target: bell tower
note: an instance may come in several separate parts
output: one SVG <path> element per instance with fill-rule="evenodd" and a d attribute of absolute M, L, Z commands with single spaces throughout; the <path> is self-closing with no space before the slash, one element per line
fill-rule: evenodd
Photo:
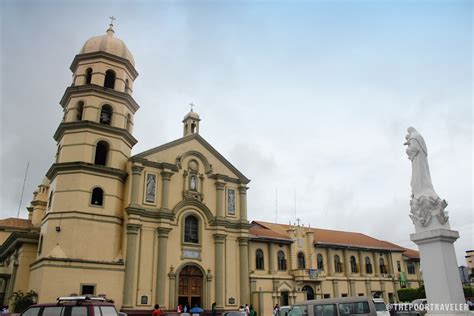
<path fill-rule="evenodd" d="M 36 286 L 41 287 L 41 278 L 61 280 L 66 285 L 52 288 L 63 288 L 64 293 L 51 293 L 52 299 L 65 293 L 92 294 L 109 293 L 109 289 L 101 289 L 99 284 L 112 284 L 107 281 L 123 279 L 122 231 L 125 184 L 128 175 L 126 167 L 132 148 L 138 142 L 132 135 L 134 114 L 140 108 L 132 96 L 134 82 L 138 75 L 132 54 L 121 40 L 116 38 L 112 22 L 104 35 L 93 37 L 86 41 L 79 53 L 75 56 L 70 68 L 73 74 L 73 82 L 66 90 L 60 102 L 64 112 L 63 119 L 54 135 L 57 145 L 56 161 L 50 168 L 46 175 L 50 182 L 46 208 L 41 223 L 40 247 L 38 253 L 38 260 L 33 264 L 32 271 Z M 60 269 L 62 275 L 50 276 L 55 266 L 62 267 L 72 262 L 76 269 Z M 119 302 L 122 294 L 118 289 L 116 294 L 111 293 Z M 95 293 L 83 293 L 83 284 L 87 292 L 93 289 Z M 38 293 L 45 293 L 37 288 Z M 100 274 L 100 278 L 92 277 Z"/>

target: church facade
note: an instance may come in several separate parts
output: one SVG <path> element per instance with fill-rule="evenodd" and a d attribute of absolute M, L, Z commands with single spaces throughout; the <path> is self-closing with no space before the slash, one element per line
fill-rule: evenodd
<path fill-rule="evenodd" d="M 33 195 L 28 220 L 12 219 L 0 220 L 0 299 L 7 304 L 12 292 L 34 290 L 40 302 L 54 301 L 58 296 L 73 294 L 105 294 L 124 310 L 150 310 L 155 303 L 171 311 L 179 304 L 197 305 L 209 310 L 214 302 L 217 310 L 236 310 L 240 304 L 253 304 L 262 316 L 276 304 L 287 305 L 303 299 L 364 295 L 384 297 L 386 301 L 397 301 L 396 292 L 399 287 L 418 287 L 421 282 L 418 253 L 362 234 L 318 229 L 297 225 L 285 225 L 255 221 L 249 223 L 247 205 L 248 179 L 200 135 L 200 116 L 191 110 L 182 121 L 184 135 L 176 140 L 135 155 L 130 154 L 137 141 L 133 136 L 134 114 L 140 109 L 133 97 L 133 84 L 138 75 L 133 57 L 124 43 L 115 37 L 112 24 L 105 35 L 89 38 L 70 66 L 75 80 L 66 90 L 60 102 L 65 114 L 54 135 L 57 145 L 56 159 Z"/>

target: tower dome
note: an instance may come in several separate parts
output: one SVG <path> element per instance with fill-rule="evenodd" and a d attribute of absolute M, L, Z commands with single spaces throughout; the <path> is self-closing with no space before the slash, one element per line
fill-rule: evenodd
<path fill-rule="evenodd" d="M 113 25 L 111 24 L 104 35 L 92 37 L 86 41 L 79 53 L 82 54 L 95 52 L 99 51 L 109 53 L 116 56 L 123 58 L 129 61 L 134 67 L 135 65 L 134 59 L 131 53 L 123 41 L 115 37 L 114 38 L 114 34 Z"/>

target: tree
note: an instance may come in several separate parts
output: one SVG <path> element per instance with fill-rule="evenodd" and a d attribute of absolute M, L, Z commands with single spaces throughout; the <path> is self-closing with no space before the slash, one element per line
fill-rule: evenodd
<path fill-rule="evenodd" d="M 21 291 L 14 292 L 11 297 L 13 300 L 13 312 L 16 313 L 20 313 L 27 309 L 30 306 L 36 303 L 38 295 L 35 291 L 32 290 L 26 293 L 26 294 Z"/>

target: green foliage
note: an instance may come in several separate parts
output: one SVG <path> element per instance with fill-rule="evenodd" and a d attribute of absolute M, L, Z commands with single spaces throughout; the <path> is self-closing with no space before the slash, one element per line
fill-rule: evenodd
<path fill-rule="evenodd" d="M 425 298 L 426 298 L 426 296 L 424 284 L 420 286 L 417 290 L 418 295 L 418 299 Z"/>
<path fill-rule="evenodd" d="M 397 291 L 400 302 L 411 302 L 416 299 L 426 298 L 425 291 L 423 284 L 422 286 L 416 289 L 412 288 L 406 288 L 400 289 Z"/>
<path fill-rule="evenodd" d="M 13 312 L 16 313 L 20 313 L 30 306 L 36 303 L 38 294 L 34 291 L 32 290 L 26 293 L 26 294 L 21 291 L 14 292 L 11 297 L 13 300 Z"/>
<path fill-rule="evenodd" d="M 464 295 L 466 298 L 470 298 L 474 297 L 474 287 L 470 286 L 465 286 L 463 287 Z"/>

